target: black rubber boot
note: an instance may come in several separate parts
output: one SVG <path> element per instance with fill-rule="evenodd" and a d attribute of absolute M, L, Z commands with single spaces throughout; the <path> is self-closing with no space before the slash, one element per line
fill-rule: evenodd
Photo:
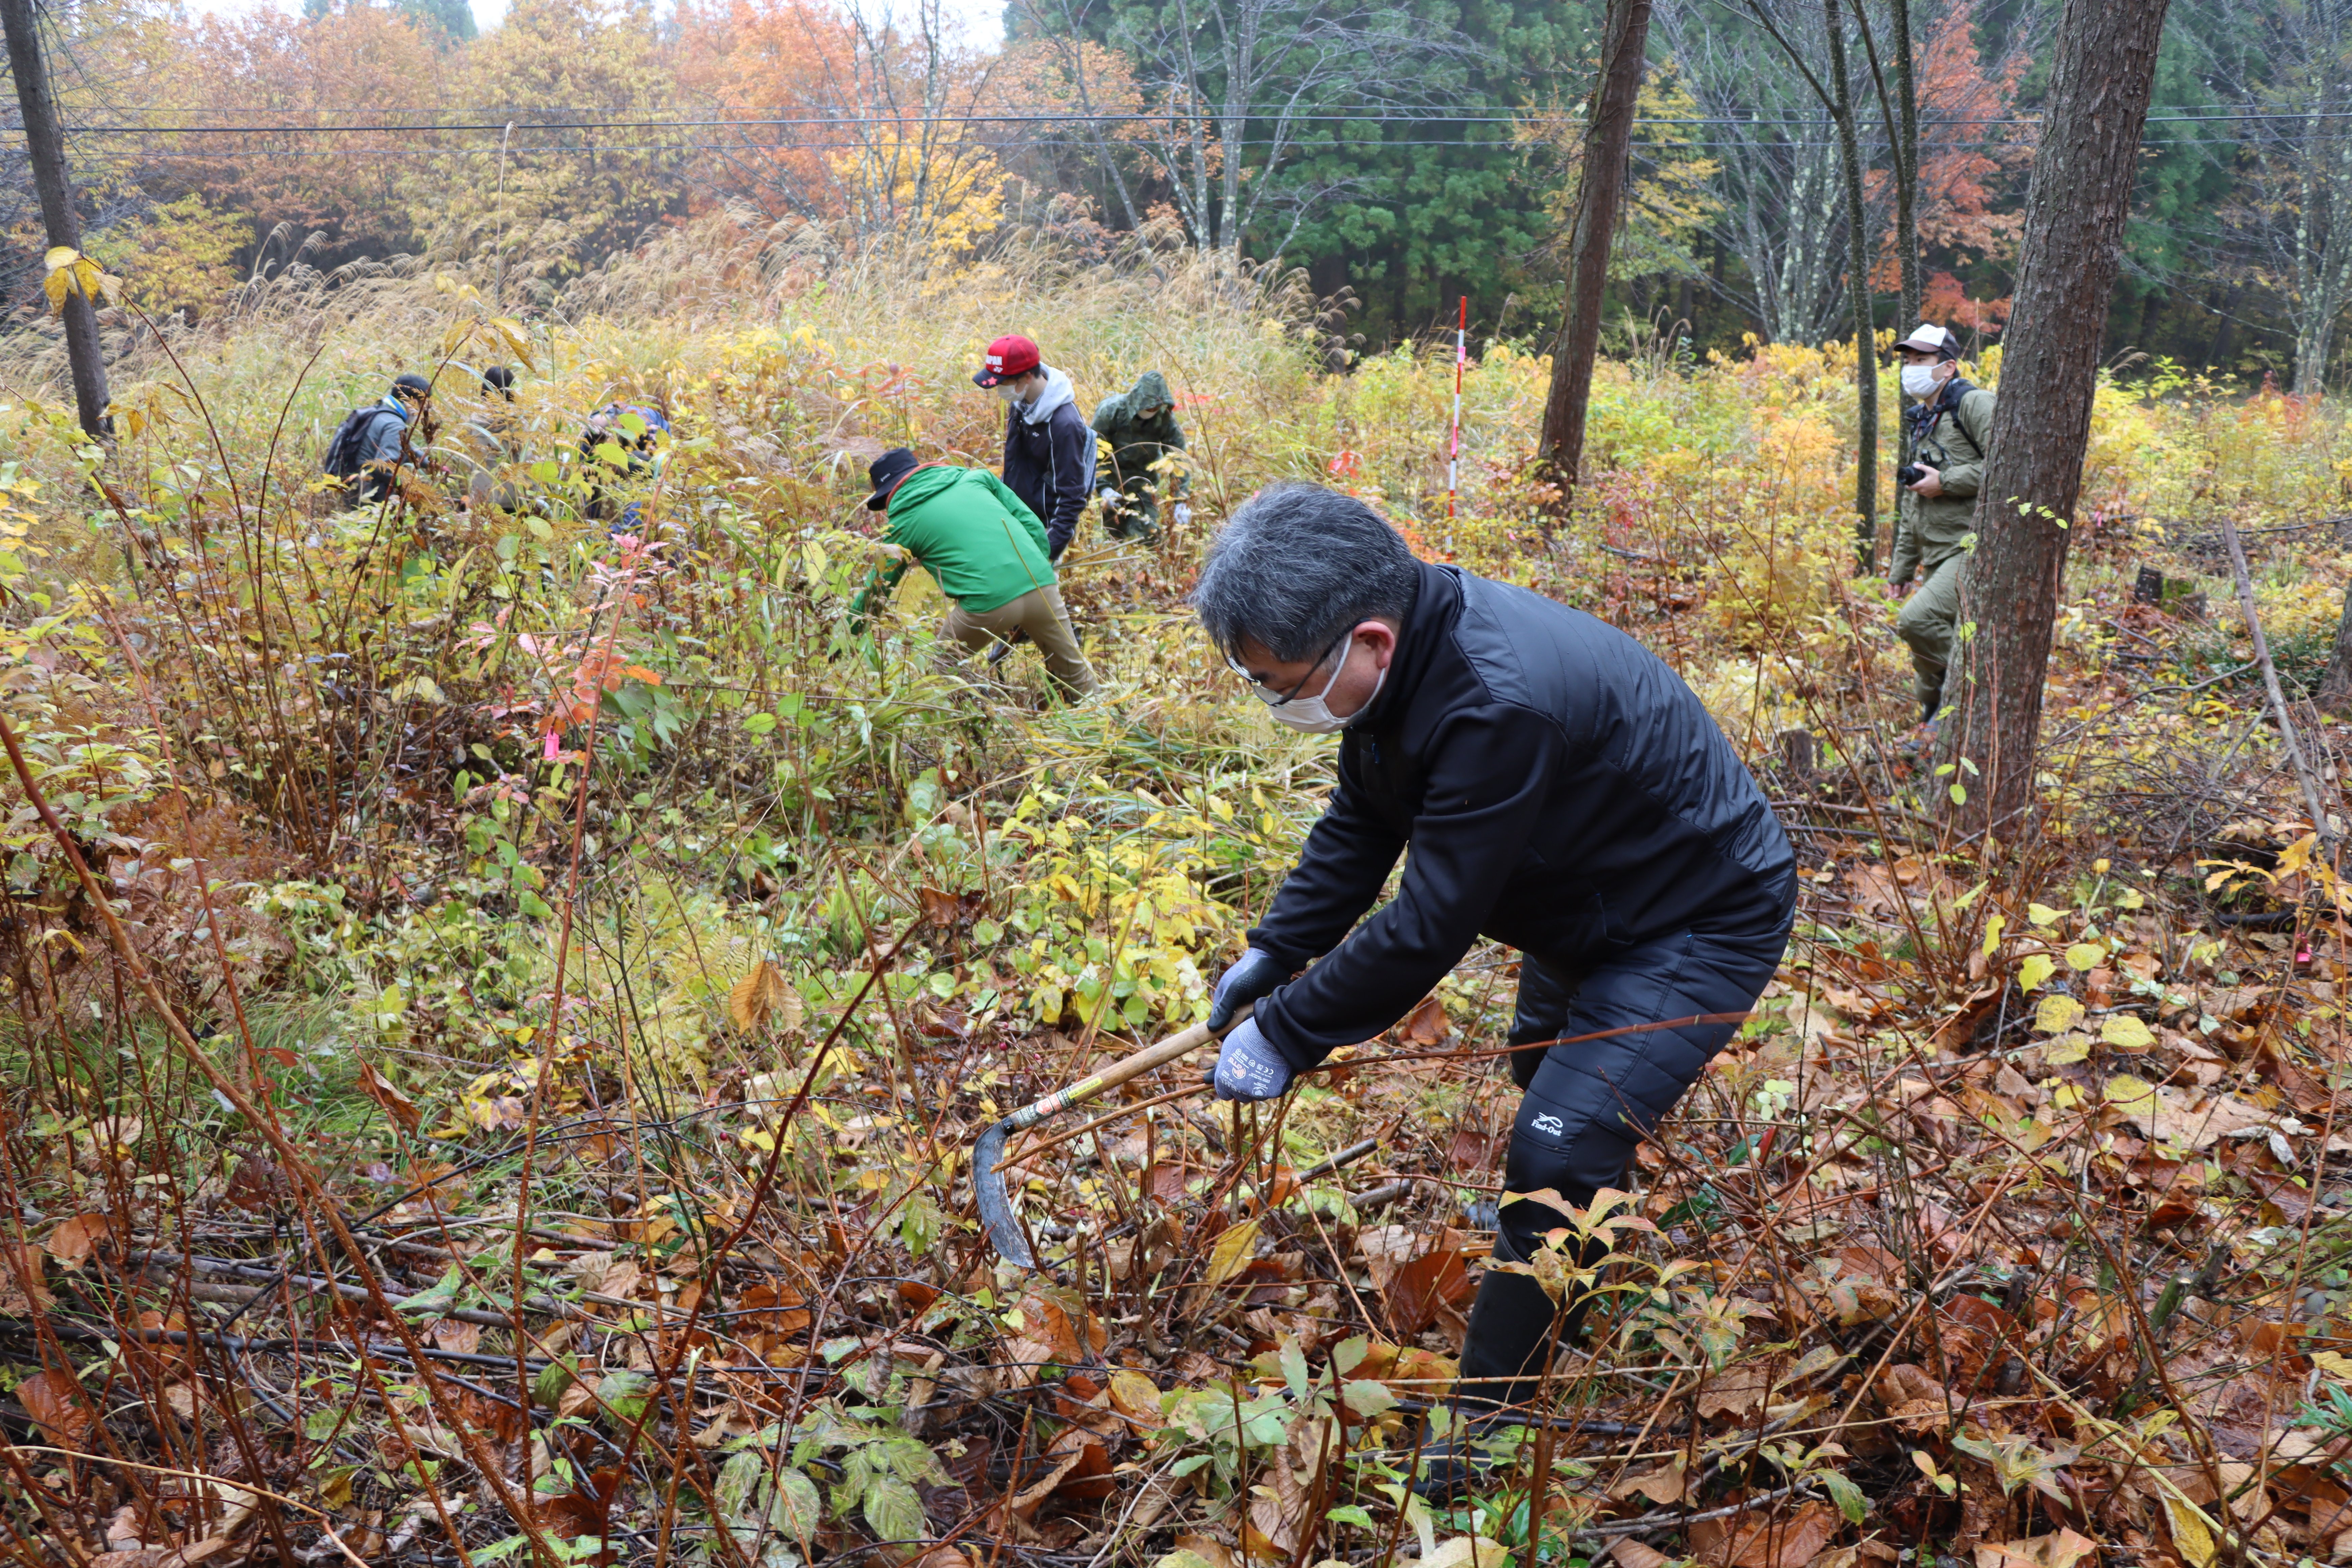
<path fill-rule="evenodd" d="M 1529 1276 L 1489 1270 L 1483 1277 L 1469 1316 L 1454 1405 L 1454 1425 L 1445 1440 L 1424 1446 L 1413 1489 L 1427 1500 L 1447 1500 L 1473 1489 L 1494 1462 L 1484 1444 L 1495 1435 L 1522 1422 L 1531 1410 L 1554 1344 L 1572 1342 L 1580 1326 L 1585 1303 L 1580 1301 L 1561 1314 L 1543 1288 Z"/>
<path fill-rule="evenodd" d="M 1544 1289 L 1530 1276 L 1489 1269 L 1484 1273 L 1469 1315 L 1455 1400 L 1475 1415 L 1532 1403 L 1549 1361 L 1558 1308 Z"/>

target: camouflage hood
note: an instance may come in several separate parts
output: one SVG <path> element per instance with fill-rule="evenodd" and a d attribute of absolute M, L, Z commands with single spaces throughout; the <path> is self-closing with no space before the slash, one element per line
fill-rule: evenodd
<path fill-rule="evenodd" d="M 1156 371 L 1149 371 L 1142 374 L 1123 400 L 1130 416 L 1143 409 L 1172 405 L 1172 398 L 1163 375 Z"/>

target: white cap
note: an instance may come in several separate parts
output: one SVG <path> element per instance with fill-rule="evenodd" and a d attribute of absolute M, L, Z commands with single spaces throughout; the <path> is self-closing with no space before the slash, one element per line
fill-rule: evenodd
<path fill-rule="evenodd" d="M 1946 328 L 1928 323 L 1922 323 L 1906 339 L 1896 344 L 1896 348 L 1958 357 L 1958 342 Z"/>

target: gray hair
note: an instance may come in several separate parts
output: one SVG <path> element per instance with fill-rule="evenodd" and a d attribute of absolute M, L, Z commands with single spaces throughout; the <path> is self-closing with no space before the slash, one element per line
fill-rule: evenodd
<path fill-rule="evenodd" d="M 1313 483 L 1290 481 L 1268 485 L 1235 511 L 1213 540 L 1191 602 L 1211 640 L 1226 653 L 1235 652 L 1244 634 L 1285 663 L 1323 653 L 1349 627 L 1372 617 L 1407 618 L 1418 593 L 1421 565 L 1397 531 L 1360 500 Z"/>

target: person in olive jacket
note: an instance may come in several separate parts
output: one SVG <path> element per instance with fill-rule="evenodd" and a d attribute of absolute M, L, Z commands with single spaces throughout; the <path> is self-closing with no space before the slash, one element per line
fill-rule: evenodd
<path fill-rule="evenodd" d="M 1116 537 L 1150 541 L 1157 537 L 1160 500 L 1163 493 L 1172 498 L 1174 519 L 1180 528 L 1191 519 L 1183 464 L 1186 443 L 1165 378 L 1157 371 L 1143 372 L 1129 392 L 1106 399 L 1096 410 L 1090 426 L 1109 449 L 1110 468 L 1102 494 L 1106 529 Z"/>
<path fill-rule="evenodd" d="M 877 604 L 889 595 L 910 564 L 921 564 L 952 604 L 940 636 L 968 654 L 1024 637 L 1036 646 L 1056 687 L 1069 699 L 1083 697 L 1096 689 L 1097 679 L 1077 641 L 1060 597 L 1043 526 L 1034 512 L 992 473 L 943 464 L 919 464 L 909 448 L 887 450 L 870 466 L 867 508 L 886 514 L 885 539 L 903 551 L 898 562 L 877 572 L 851 605 L 852 626 L 863 626 Z"/>
<path fill-rule="evenodd" d="M 1008 334 L 991 342 L 973 384 L 996 392 L 1009 405 L 1002 466 L 1002 480 L 1044 522 L 1050 561 L 1058 563 L 1073 538 L 1080 516 L 1093 490 L 1096 469 L 1096 437 L 1076 406 L 1073 384 L 1066 374 L 1043 363 L 1037 344 L 1026 337 Z"/>
<path fill-rule="evenodd" d="M 1895 347 L 1905 394 L 1916 400 L 1905 415 L 1908 447 L 1916 473 L 1900 493 L 1896 540 L 1889 574 L 1890 585 L 1898 595 L 1909 595 L 1897 619 L 1897 632 L 1912 651 L 1921 725 L 1932 727 L 1940 710 L 1958 618 L 1960 586 L 1992 423 L 1994 395 L 1959 376 L 1958 340 L 1948 329 L 1924 323 Z M 1916 573 L 1925 576 L 1914 591 L 1910 585 Z"/>
<path fill-rule="evenodd" d="M 1217 981 L 1209 1024 L 1224 1032 L 1213 1081 L 1221 1099 L 1271 1100 L 1340 1047 L 1375 1038 L 1404 1017 L 1483 937 L 1520 951 L 1510 1065 L 1522 1097 L 1504 1163 L 1507 1193 L 1553 1191 L 1580 1206 L 1622 1181 L 1637 1144 L 1685 1095 L 1776 973 L 1792 922 L 1797 871 L 1791 847 L 1768 800 L 1699 700 L 1663 660 L 1604 622 L 1523 589 L 1418 560 L 1390 525 L 1354 497 L 1295 481 L 1268 487 L 1246 502 L 1215 537 L 1192 598 L 1205 633 L 1276 721 L 1307 732 L 1339 732 L 1337 788 L 1241 957 Z M 1552 1348 L 1579 1329 L 1529 1274 L 1488 1268 L 1471 1309 L 1455 1403 L 1472 1435 L 1429 1447 L 1425 1493 L 1458 1489 L 1480 1464 L 1477 1436 L 1508 1422 L 1507 1406 L 1532 1396 Z M 1519 1199 L 1501 1205 L 1494 1258 L 1525 1264 L 1565 1220 L 1546 1205 Z M 1401 856 L 1405 865 L 1395 897 L 1373 909 Z"/>

